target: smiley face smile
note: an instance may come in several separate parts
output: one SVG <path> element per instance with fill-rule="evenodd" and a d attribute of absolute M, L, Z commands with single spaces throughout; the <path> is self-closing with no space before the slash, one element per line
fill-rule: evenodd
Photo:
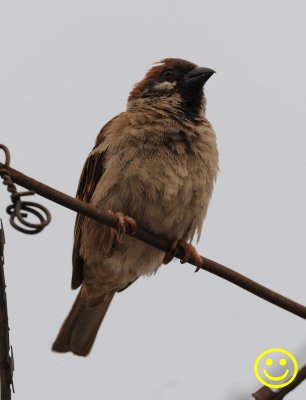
<path fill-rule="evenodd" d="M 286 370 L 284 374 L 278 377 L 271 376 L 266 370 L 265 368 L 263 371 L 266 377 L 271 380 L 274 381 L 279 381 L 285 379 L 289 372 L 289 369 Z"/>

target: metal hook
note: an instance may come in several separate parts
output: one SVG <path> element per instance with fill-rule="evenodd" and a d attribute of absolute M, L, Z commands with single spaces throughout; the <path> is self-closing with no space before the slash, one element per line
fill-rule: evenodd
<path fill-rule="evenodd" d="M 18 192 L 14 183 L 9 173 L 10 157 L 9 149 L 4 145 L 0 143 L 0 148 L 5 152 L 5 163 L 0 165 L 0 175 L 3 179 L 3 183 L 7 186 L 7 190 L 11 193 L 12 204 L 8 206 L 6 210 L 10 217 L 10 222 L 13 227 L 21 232 L 29 234 L 33 234 L 41 232 L 51 221 L 51 215 L 47 208 L 38 203 L 32 202 L 22 201 L 20 197 L 25 196 L 34 195 L 35 191 Z M 30 214 L 34 215 L 39 221 L 39 223 L 28 222 L 26 219 Z M 15 223 L 17 218 L 20 224 Z"/>

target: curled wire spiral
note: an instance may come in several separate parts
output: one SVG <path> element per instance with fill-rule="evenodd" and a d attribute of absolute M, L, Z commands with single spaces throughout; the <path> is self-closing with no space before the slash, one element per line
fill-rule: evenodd
<path fill-rule="evenodd" d="M 18 192 L 12 178 L 10 177 L 8 169 L 10 165 L 10 153 L 8 149 L 5 145 L 0 144 L 0 149 L 4 151 L 5 155 L 5 163 L 0 165 L 0 175 L 3 180 L 3 184 L 7 186 L 7 190 L 11 193 L 12 204 L 8 206 L 6 210 L 10 217 L 10 222 L 13 227 L 21 232 L 29 234 L 35 234 L 40 232 L 51 222 L 51 215 L 47 208 L 38 203 L 26 201 L 22 201 L 20 197 L 34 195 L 35 191 Z M 39 221 L 38 223 L 29 222 L 26 220 L 30 214 L 34 215 Z"/>

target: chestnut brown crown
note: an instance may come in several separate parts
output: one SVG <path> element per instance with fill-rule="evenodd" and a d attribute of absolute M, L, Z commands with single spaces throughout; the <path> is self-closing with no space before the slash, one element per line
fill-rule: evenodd
<path fill-rule="evenodd" d="M 147 72 L 143 80 L 136 84 L 131 92 L 128 100 L 129 102 L 138 99 L 150 99 L 151 102 L 162 97 L 166 97 L 170 98 L 175 95 L 181 99 L 181 107 L 187 114 L 196 114 L 205 102 L 203 90 L 204 85 L 207 81 L 216 71 L 208 68 L 200 67 L 193 63 L 182 59 L 166 58 L 157 63 Z"/>

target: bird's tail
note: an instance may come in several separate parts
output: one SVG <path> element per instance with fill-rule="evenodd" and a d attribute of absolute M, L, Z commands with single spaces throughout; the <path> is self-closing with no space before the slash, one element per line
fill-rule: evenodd
<path fill-rule="evenodd" d="M 77 355 L 84 356 L 88 355 L 92 347 L 99 328 L 110 304 L 115 292 L 108 292 L 103 295 L 99 304 L 88 309 L 84 304 L 81 297 L 81 291 L 80 291 L 53 344 L 52 350 L 56 352 L 71 352 Z"/>

